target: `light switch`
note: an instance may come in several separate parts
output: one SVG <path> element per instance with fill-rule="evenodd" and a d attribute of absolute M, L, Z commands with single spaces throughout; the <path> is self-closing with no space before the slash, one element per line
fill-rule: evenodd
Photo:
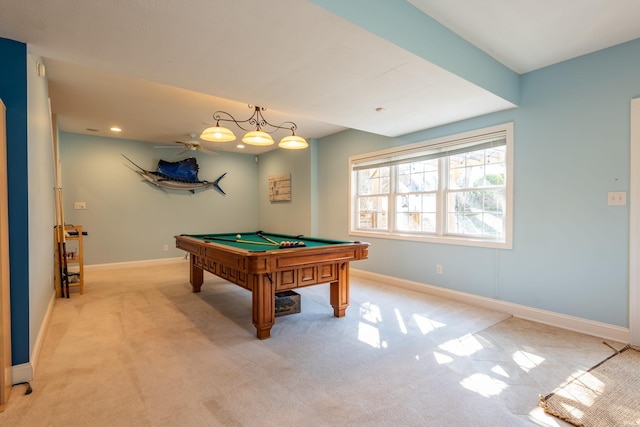
<path fill-rule="evenodd" d="M 74 206 L 73 204 L 74 209 L 86 209 L 86 202 L 74 202 Z"/>

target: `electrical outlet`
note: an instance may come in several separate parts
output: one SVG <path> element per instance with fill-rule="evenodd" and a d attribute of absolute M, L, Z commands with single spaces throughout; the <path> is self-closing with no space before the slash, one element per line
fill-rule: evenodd
<path fill-rule="evenodd" d="M 443 273 L 443 269 L 442 265 L 438 264 L 436 266 L 436 274 L 438 275 L 442 275 Z"/>
<path fill-rule="evenodd" d="M 73 207 L 74 209 L 79 210 L 86 209 L 86 202 L 74 202 Z"/>
<path fill-rule="evenodd" d="M 167 244 L 166 243 L 163 247 L 163 251 L 168 251 L 169 249 Z"/>
<path fill-rule="evenodd" d="M 608 205 L 612 206 L 615 205 L 622 206 L 626 205 L 626 192 L 608 192 Z"/>

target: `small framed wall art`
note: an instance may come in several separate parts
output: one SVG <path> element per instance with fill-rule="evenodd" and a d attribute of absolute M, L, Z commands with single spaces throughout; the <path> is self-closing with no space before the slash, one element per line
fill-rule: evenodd
<path fill-rule="evenodd" d="M 273 175 L 269 176 L 269 198 L 270 202 L 289 201 L 291 200 L 291 177 L 290 173 L 285 174 Z"/>

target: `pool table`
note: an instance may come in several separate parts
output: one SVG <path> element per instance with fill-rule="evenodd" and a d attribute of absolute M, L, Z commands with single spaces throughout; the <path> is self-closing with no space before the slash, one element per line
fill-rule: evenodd
<path fill-rule="evenodd" d="M 352 242 L 264 232 L 244 232 L 238 233 L 182 235 L 175 236 L 177 248 L 190 252 L 190 281 L 193 292 L 200 292 L 203 281 L 203 272 L 207 271 L 227 280 L 252 292 L 252 318 L 259 339 L 270 338 L 270 331 L 275 321 L 275 293 L 286 290 L 325 283 L 330 283 L 330 303 L 334 310 L 334 317 L 344 317 L 349 303 L 349 262 L 358 260 L 367 259 L 369 243 L 363 242 Z M 281 242 L 298 242 L 301 246 L 280 247 Z"/>

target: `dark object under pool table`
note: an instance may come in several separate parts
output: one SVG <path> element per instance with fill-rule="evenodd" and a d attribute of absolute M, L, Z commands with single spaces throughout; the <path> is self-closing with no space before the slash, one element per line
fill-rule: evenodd
<path fill-rule="evenodd" d="M 190 253 L 190 281 L 193 292 L 200 292 L 203 281 L 203 271 L 207 271 L 238 285 L 252 292 L 252 315 L 259 339 L 270 338 L 270 331 L 275 321 L 275 292 L 324 283 L 330 283 L 330 303 L 334 310 L 334 317 L 343 317 L 349 304 L 349 262 L 358 260 L 367 259 L 369 243 L 363 242 L 351 242 L 263 232 L 184 235 L 176 236 L 176 247 Z M 300 247 L 281 247 L 277 244 L 284 241 L 305 243 Z"/>

